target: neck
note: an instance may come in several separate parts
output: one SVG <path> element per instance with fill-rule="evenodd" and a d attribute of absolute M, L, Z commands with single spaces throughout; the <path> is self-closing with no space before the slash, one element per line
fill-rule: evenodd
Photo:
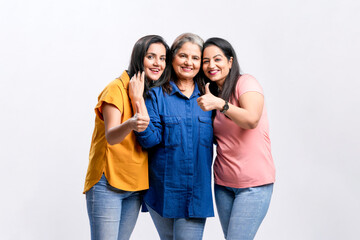
<path fill-rule="evenodd" d="M 195 83 L 192 79 L 184 80 L 186 79 L 181 80 L 179 78 L 176 84 L 181 92 L 187 97 L 189 98 L 192 94 L 194 90 L 195 84 Z"/>
<path fill-rule="evenodd" d="M 193 79 L 178 79 L 178 82 L 177 80 L 176 84 L 182 92 L 182 89 L 186 89 L 193 88 L 195 84 Z"/>
<path fill-rule="evenodd" d="M 223 88 L 224 81 L 219 82 L 221 81 L 216 82 L 216 83 L 219 90 L 222 90 Z"/>

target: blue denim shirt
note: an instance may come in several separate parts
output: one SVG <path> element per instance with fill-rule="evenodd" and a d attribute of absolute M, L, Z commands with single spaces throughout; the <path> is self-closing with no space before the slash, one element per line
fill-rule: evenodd
<path fill-rule="evenodd" d="M 151 121 L 146 130 L 136 134 L 139 142 L 144 148 L 148 148 L 149 154 L 149 173 L 150 187 L 144 197 L 144 202 L 162 216 L 168 218 L 202 218 L 214 216 L 211 188 L 211 170 L 213 155 L 213 132 L 211 115 L 211 111 L 205 112 L 199 107 L 196 101 L 200 94 L 197 84 L 190 99 L 183 95 L 174 82 L 171 83 L 173 89 L 170 94 L 164 93 L 161 87 L 154 88 L 150 91 L 150 95 L 146 100 L 146 105 Z"/>

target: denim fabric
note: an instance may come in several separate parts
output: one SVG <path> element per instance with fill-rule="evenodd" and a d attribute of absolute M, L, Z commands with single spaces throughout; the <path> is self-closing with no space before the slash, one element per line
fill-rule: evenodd
<path fill-rule="evenodd" d="M 256 233 L 267 212 L 270 202 L 273 190 L 273 184 L 263 185 L 264 186 L 245 188 L 233 188 L 215 185 L 215 198 L 219 217 L 224 234 L 225 239 L 230 240 L 249 240 L 254 239 Z"/>
<path fill-rule="evenodd" d="M 182 218 L 165 218 L 160 216 L 159 214 L 149 207 L 148 208 L 149 211 L 158 233 L 161 240 L 200 240 L 202 239 L 206 218 L 188 218 L 190 219 Z"/>
<path fill-rule="evenodd" d="M 171 82 L 173 90 L 170 94 L 164 93 L 161 87 L 154 88 L 150 91 L 149 96 L 146 100 L 146 104 L 151 121 L 148 127 L 144 132 L 136 133 L 139 143 L 144 147 L 149 149 L 149 178 L 150 188 L 146 193 L 144 199 L 148 205 L 163 217 L 172 218 L 201 218 L 213 216 L 213 207 L 211 189 L 211 171 L 213 148 L 213 133 L 211 115 L 211 111 L 205 112 L 198 106 L 197 99 L 200 93 L 196 84 L 192 95 L 188 98 L 184 96 L 175 84 Z"/>
<path fill-rule="evenodd" d="M 96 184 L 86 193 L 87 207 L 91 230 L 91 240 L 128 240 L 134 228 L 138 215 L 141 203 L 141 192 L 128 192 L 117 189 L 109 185 L 104 175 L 103 175 L 99 182 Z"/>

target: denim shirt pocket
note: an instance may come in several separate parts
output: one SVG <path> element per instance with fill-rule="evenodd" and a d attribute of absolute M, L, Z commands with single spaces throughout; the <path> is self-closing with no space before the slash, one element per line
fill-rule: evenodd
<path fill-rule="evenodd" d="M 207 117 L 202 117 L 200 116 L 198 117 L 199 121 L 199 136 L 200 144 L 206 147 L 207 147 L 211 148 L 213 143 L 213 131 L 212 122 L 211 118 Z"/>
<path fill-rule="evenodd" d="M 175 116 L 165 116 L 163 117 L 164 125 L 164 133 L 163 138 L 165 147 L 176 147 L 180 145 L 181 143 L 181 129 L 180 118 Z"/>

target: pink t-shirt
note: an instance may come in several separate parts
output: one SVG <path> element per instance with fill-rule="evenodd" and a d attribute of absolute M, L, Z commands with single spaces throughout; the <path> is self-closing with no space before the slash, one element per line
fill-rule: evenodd
<path fill-rule="evenodd" d="M 243 188 L 259 186 L 275 182 L 275 168 L 272 157 L 271 150 L 271 144 L 269 136 L 269 130 L 267 114 L 266 110 L 264 106 L 261 118 L 256 128 L 247 130 L 242 128 L 237 125 L 223 114 L 217 111 L 214 121 L 214 132 L 217 142 L 217 154 L 214 165 L 214 179 L 216 184 L 229 187 L 238 188 Z M 262 88 L 256 79 L 250 75 L 244 74 L 239 79 L 236 86 L 236 99 L 231 99 L 230 103 L 239 107 L 238 99 L 243 94 L 250 91 L 258 92 L 263 94 Z"/>

